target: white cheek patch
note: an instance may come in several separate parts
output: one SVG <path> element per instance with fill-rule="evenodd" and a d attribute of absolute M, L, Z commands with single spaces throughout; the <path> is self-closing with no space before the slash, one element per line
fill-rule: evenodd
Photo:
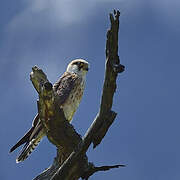
<path fill-rule="evenodd" d="M 69 72 L 74 73 L 78 73 L 79 71 L 77 65 L 72 65 L 66 70 Z"/>

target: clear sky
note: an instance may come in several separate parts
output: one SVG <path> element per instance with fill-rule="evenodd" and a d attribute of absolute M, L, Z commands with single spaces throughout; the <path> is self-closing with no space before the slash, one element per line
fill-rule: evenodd
<path fill-rule="evenodd" d="M 179 140 L 180 134 L 179 128 L 180 124 L 180 85 L 179 81 L 180 73 L 180 62 L 179 58 L 180 52 L 180 20 L 180 0 L 153 0 L 149 1 L 141 0 L 77 0 L 25 0 L 1 0 L 0 5 L 0 80 L 1 84 L 0 97 L 1 101 L 0 106 L 1 121 L 0 132 L 0 158 L 1 162 L 0 179 L 5 180 L 17 179 L 30 180 L 51 164 L 56 152 L 55 147 L 45 138 L 27 160 L 22 163 L 16 164 L 15 159 L 20 149 L 11 154 L 7 154 L 10 148 L 26 131 L 31 125 L 32 120 L 37 111 L 36 101 L 37 95 L 29 79 L 30 68 L 35 64 L 42 68 L 53 84 L 65 70 L 68 63 L 74 58 L 83 58 L 90 62 L 91 67 L 88 73 L 85 93 L 81 104 L 74 117 L 73 124 L 82 137 L 98 112 L 99 107 L 104 74 L 105 50 L 106 31 L 109 26 L 108 14 L 115 8 L 121 10 L 119 42 L 119 53 L 121 61 L 126 67 L 126 71 L 118 77 L 117 83 L 118 87 L 115 96 L 113 108 L 118 114 L 115 122 L 109 130 L 101 145 L 94 150 L 90 147 L 88 153 L 89 161 L 93 161 L 96 165 L 127 164 L 126 168 L 115 169 L 108 172 L 95 174 L 91 179 L 116 180 L 176 180 L 180 179 L 180 144 Z"/>

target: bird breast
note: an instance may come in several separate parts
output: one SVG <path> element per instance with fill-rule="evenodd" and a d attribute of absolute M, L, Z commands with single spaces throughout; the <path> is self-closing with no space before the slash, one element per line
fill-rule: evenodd
<path fill-rule="evenodd" d="M 83 80 L 80 84 L 80 85 L 75 86 L 71 92 L 70 92 L 69 96 L 65 102 L 62 107 L 66 118 L 69 122 L 72 120 L 73 116 L 77 109 L 79 105 L 82 98 L 83 93 L 84 89 L 84 85 L 85 83 Z"/>

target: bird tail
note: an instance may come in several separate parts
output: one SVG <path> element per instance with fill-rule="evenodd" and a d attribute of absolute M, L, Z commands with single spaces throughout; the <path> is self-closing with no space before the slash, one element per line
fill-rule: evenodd
<path fill-rule="evenodd" d="M 28 158 L 28 157 L 39 143 L 40 143 L 41 139 L 45 136 L 45 134 L 43 130 L 41 130 L 37 135 L 37 136 L 30 141 L 25 144 L 21 151 L 21 152 L 16 159 L 16 163 L 22 162 L 23 161 Z"/>

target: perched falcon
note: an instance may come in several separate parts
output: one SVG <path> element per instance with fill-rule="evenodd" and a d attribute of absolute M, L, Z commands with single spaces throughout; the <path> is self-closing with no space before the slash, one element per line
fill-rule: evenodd
<path fill-rule="evenodd" d="M 76 59 L 69 63 L 69 64 L 66 71 L 60 78 L 53 86 L 53 89 L 57 94 L 60 98 L 59 99 L 59 102 L 60 106 L 63 110 L 66 118 L 70 123 L 79 105 L 82 97 L 85 85 L 86 74 L 88 70 L 89 66 L 88 62 L 82 59 Z M 37 114 L 34 119 L 31 129 L 10 149 L 10 152 L 14 151 L 16 148 L 25 143 L 25 144 L 16 160 L 17 163 L 25 160 L 34 149 L 39 143 L 41 139 L 45 136 L 45 132 L 42 125 L 38 114 Z"/>

